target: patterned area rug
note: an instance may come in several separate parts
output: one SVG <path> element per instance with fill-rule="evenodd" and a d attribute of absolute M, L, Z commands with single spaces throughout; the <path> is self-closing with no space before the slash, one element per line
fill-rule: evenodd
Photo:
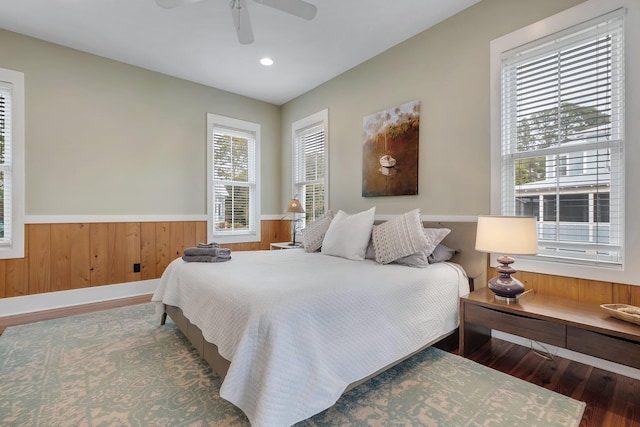
<path fill-rule="evenodd" d="M 154 314 L 154 305 L 150 303 L 8 328 L 0 338 L 0 426 L 248 426 L 248 421 L 239 409 L 219 397 L 220 380 L 202 360 L 172 322 L 161 327 Z M 440 350 L 430 348 L 347 393 L 331 408 L 299 424 L 304 426 L 579 426 L 585 404 Z"/>

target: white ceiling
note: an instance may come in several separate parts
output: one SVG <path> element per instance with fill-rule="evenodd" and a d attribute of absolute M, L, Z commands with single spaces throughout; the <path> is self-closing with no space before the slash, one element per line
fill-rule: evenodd
<path fill-rule="evenodd" d="M 229 0 L 204 0 L 169 10 L 158 7 L 154 0 L 2 0 L 0 4 L 0 28 L 12 31 L 184 79 L 280 105 L 298 96 L 476 3 L 481 0 L 307 0 L 317 6 L 318 12 L 313 21 L 307 21 L 252 1 L 247 0 L 255 39 L 252 45 L 240 45 L 237 40 L 229 7 Z M 270 67 L 260 66 L 259 59 L 265 56 L 273 58 L 275 64 Z"/>

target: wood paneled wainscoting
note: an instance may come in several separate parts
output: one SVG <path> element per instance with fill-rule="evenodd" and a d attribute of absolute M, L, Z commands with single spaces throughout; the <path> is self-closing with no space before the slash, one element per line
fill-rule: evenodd
<path fill-rule="evenodd" d="M 183 249 L 207 240 L 207 221 L 172 221 L 166 222 L 65 223 L 45 224 L 26 224 L 25 229 L 25 258 L 0 260 L 0 298 L 34 294 L 159 278 L 169 263 L 182 254 Z M 290 240 L 290 220 L 261 220 L 261 242 L 221 245 L 234 251 L 251 250 L 269 250 L 269 243 Z M 140 272 L 134 272 L 134 264 L 140 264 Z"/>
<path fill-rule="evenodd" d="M 513 275 L 524 284 L 526 289 L 532 289 L 537 293 L 564 299 L 568 299 L 596 304 L 605 304 L 614 303 L 640 306 L 640 286 L 568 277 L 520 271 Z M 489 267 L 487 271 L 488 280 L 499 275 L 494 268 Z"/>

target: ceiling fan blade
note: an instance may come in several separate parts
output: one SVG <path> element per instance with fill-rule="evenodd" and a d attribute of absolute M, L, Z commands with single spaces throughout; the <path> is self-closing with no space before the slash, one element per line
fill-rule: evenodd
<path fill-rule="evenodd" d="M 302 0 L 253 0 L 256 2 L 302 18 L 307 20 L 311 20 L 315 17 L 317 10 L 316 6 Z"/>
<path fill-rule="evenodd" d="M 176 7 L 191 3 L 194 3 L 201 0 L 155 0 L 156 4 L 161 7 L 167 9 L 172 9 Z"/>
<path fill-rule="evenodd" d="M 231 13 L 233 18 L 238 40 L 242 44 L 249 44 L 253 43 L 254 39 L 248 9 L 244 1 L 245 0 L 232 0 L 230 3 Z"/>

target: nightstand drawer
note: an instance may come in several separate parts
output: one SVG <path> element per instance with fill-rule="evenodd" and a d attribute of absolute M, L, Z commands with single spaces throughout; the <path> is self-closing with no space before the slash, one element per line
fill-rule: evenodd
<path fill-rule="evenodd" d="M 567 329 L 567 348 L 571 350 L 619 363 L 640 369 L 640 344 L 629 341 L 623 339 L 569 326 Z"/>
<path fill-rule="evenodd" d="M 561 347 L 565 347 L 566 341 L 566 327 L 559 324 L 497 311 L 476 305 L 472 304 L 465 304 L 464 321 L 530 339 Z"/>

